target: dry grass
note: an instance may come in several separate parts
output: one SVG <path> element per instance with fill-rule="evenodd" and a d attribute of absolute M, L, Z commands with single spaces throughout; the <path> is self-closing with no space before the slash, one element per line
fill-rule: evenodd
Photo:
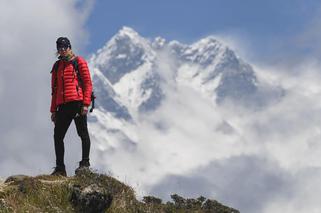
<path fill-rule="evenodd" d="M 85 172 L 77 176 L 65 178 L 45 175 L 34 177 L 28 177 L 21 180 L 13 181 L 6 184 L 0 184 L 0 213 L 15 212 L 19 213 L 32 212 L 67 212 L 82 212 L 82 206 L 76 206 L 80 205 L 72 201 L 72 194 L 75 188 L 82 190 L 91 185 L 94 185 L 102 189 L 103 193 L 111 198 L 111 203 L 106 208 L 106 212 L 115 213 L 138 213 L 142 212 L 147 213 L 192 213 L 202 212 L 225 213 L 239 213 L 237 211 L 222 205 L 217 202 L 201 197 L 197 199 L 185 199 L 177 195 L 172 195 L 173 202 L 169 202 L 165 204 L 158 198 L 149 196 L 144 198 L 143 202 L 139 202 L 135 197 L 135 193 L 133 189 L 114 178 L 109 176 L 90 172 Z"/>

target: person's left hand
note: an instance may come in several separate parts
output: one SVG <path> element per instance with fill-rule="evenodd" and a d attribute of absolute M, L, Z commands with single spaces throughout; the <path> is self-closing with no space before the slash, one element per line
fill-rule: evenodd
<path fill-rule="evenodd" d="M 87 115 L 88 111 L 88 106 L 83 106 L 81 111 L 81 115 Z"/>

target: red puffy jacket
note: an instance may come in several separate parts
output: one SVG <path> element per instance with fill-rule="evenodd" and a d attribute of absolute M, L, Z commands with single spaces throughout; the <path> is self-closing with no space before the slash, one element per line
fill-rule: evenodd
<path fill-rule="evenodd" d="M 60 60 L 58 63 L 58 69 L 54 71 L 55 65 L 53 66 L 52 71 L 52 77 L 51 81 L 52 91 L 52 97 L 50 111 L 55 112 L 58 106 L 65 103 L 73 101 L 83 101 L 84 106 L 89 106 L 91 102 L 92 87 L 92 83 L 89 70 L 87 63 L 83 58 L 78 56 L 75 60 L 78 60 L 78 67 L 82 82 L 81 86 L 78 80 L 77 74 L 71 61 Z"/>

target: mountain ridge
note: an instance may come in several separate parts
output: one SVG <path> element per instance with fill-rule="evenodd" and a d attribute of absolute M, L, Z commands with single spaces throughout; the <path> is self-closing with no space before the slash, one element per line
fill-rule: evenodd
<path fill-rule="evenodd" d="M 163 70 L 160 70 L 161 64 L 167 63 L 160 60 L 159 54 L 160 48 L 169 50 L 169 58 L 176 58 L 178 64 L 174 75 L 179 77 L 174 81 L 200 82 L 195 86 L 200 88 L 204 87 L 210 95 L 219 103 L 223 102 L 226 98 L 231 98 L 235 101 L 251 98 L 257 91 L 257 79 L 251 66 L 245 63 L 239 59 L 232 50 L 220 42 L 213 36 L 209 36 L 198 41 L 190 45 L 182 44 L 177 41 L 172 41 L 168 42 L 159 36 L 152 41 L 144 38 L 131 28 L 127 27 L 123 27 L 120 31 L 113 36 L 108 42 L 91 57 L 89 63 L 93 70 L 94 83 L 98 84 L 98 90 L 102 90 L 102 82 L 108 82 L 109 91 L 114 91 L 109 96 L 122 108 L 127 108 L 126 116 L 121 116 L 126 118 L 130 117 L 127 112 L 132 111 L 143 112 L 155 110 L 161 103 L 165 95 L 161 87 Z M 100 102 L 97 106 L 102 106 L 107 103 L 104 100 L 104 103 Z M 107 111 L 117 111 L 109 107 Z M 107 95 L 100 95 L 104 97 Z"/>

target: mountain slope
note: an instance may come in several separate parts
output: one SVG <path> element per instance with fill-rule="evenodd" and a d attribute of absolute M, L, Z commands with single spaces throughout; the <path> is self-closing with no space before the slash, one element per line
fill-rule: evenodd
<path fill-rule="evenodd" d="M 183 45 L 176 41 L 170 42 L 169 46 L 174 56 L 178 57 L 179 62 L 178 73 L 178 79 L 189 83 L 193 84 L 196 89 L 202 90 L 215 99 L 219 103 L 223 102 L 227 98 L 236 101 L 246 101 L 257 92 L 257 79 L 251 66 L 242 61 L 231 49 L 211 36 L 210 36 L 190 45 Z"/>

